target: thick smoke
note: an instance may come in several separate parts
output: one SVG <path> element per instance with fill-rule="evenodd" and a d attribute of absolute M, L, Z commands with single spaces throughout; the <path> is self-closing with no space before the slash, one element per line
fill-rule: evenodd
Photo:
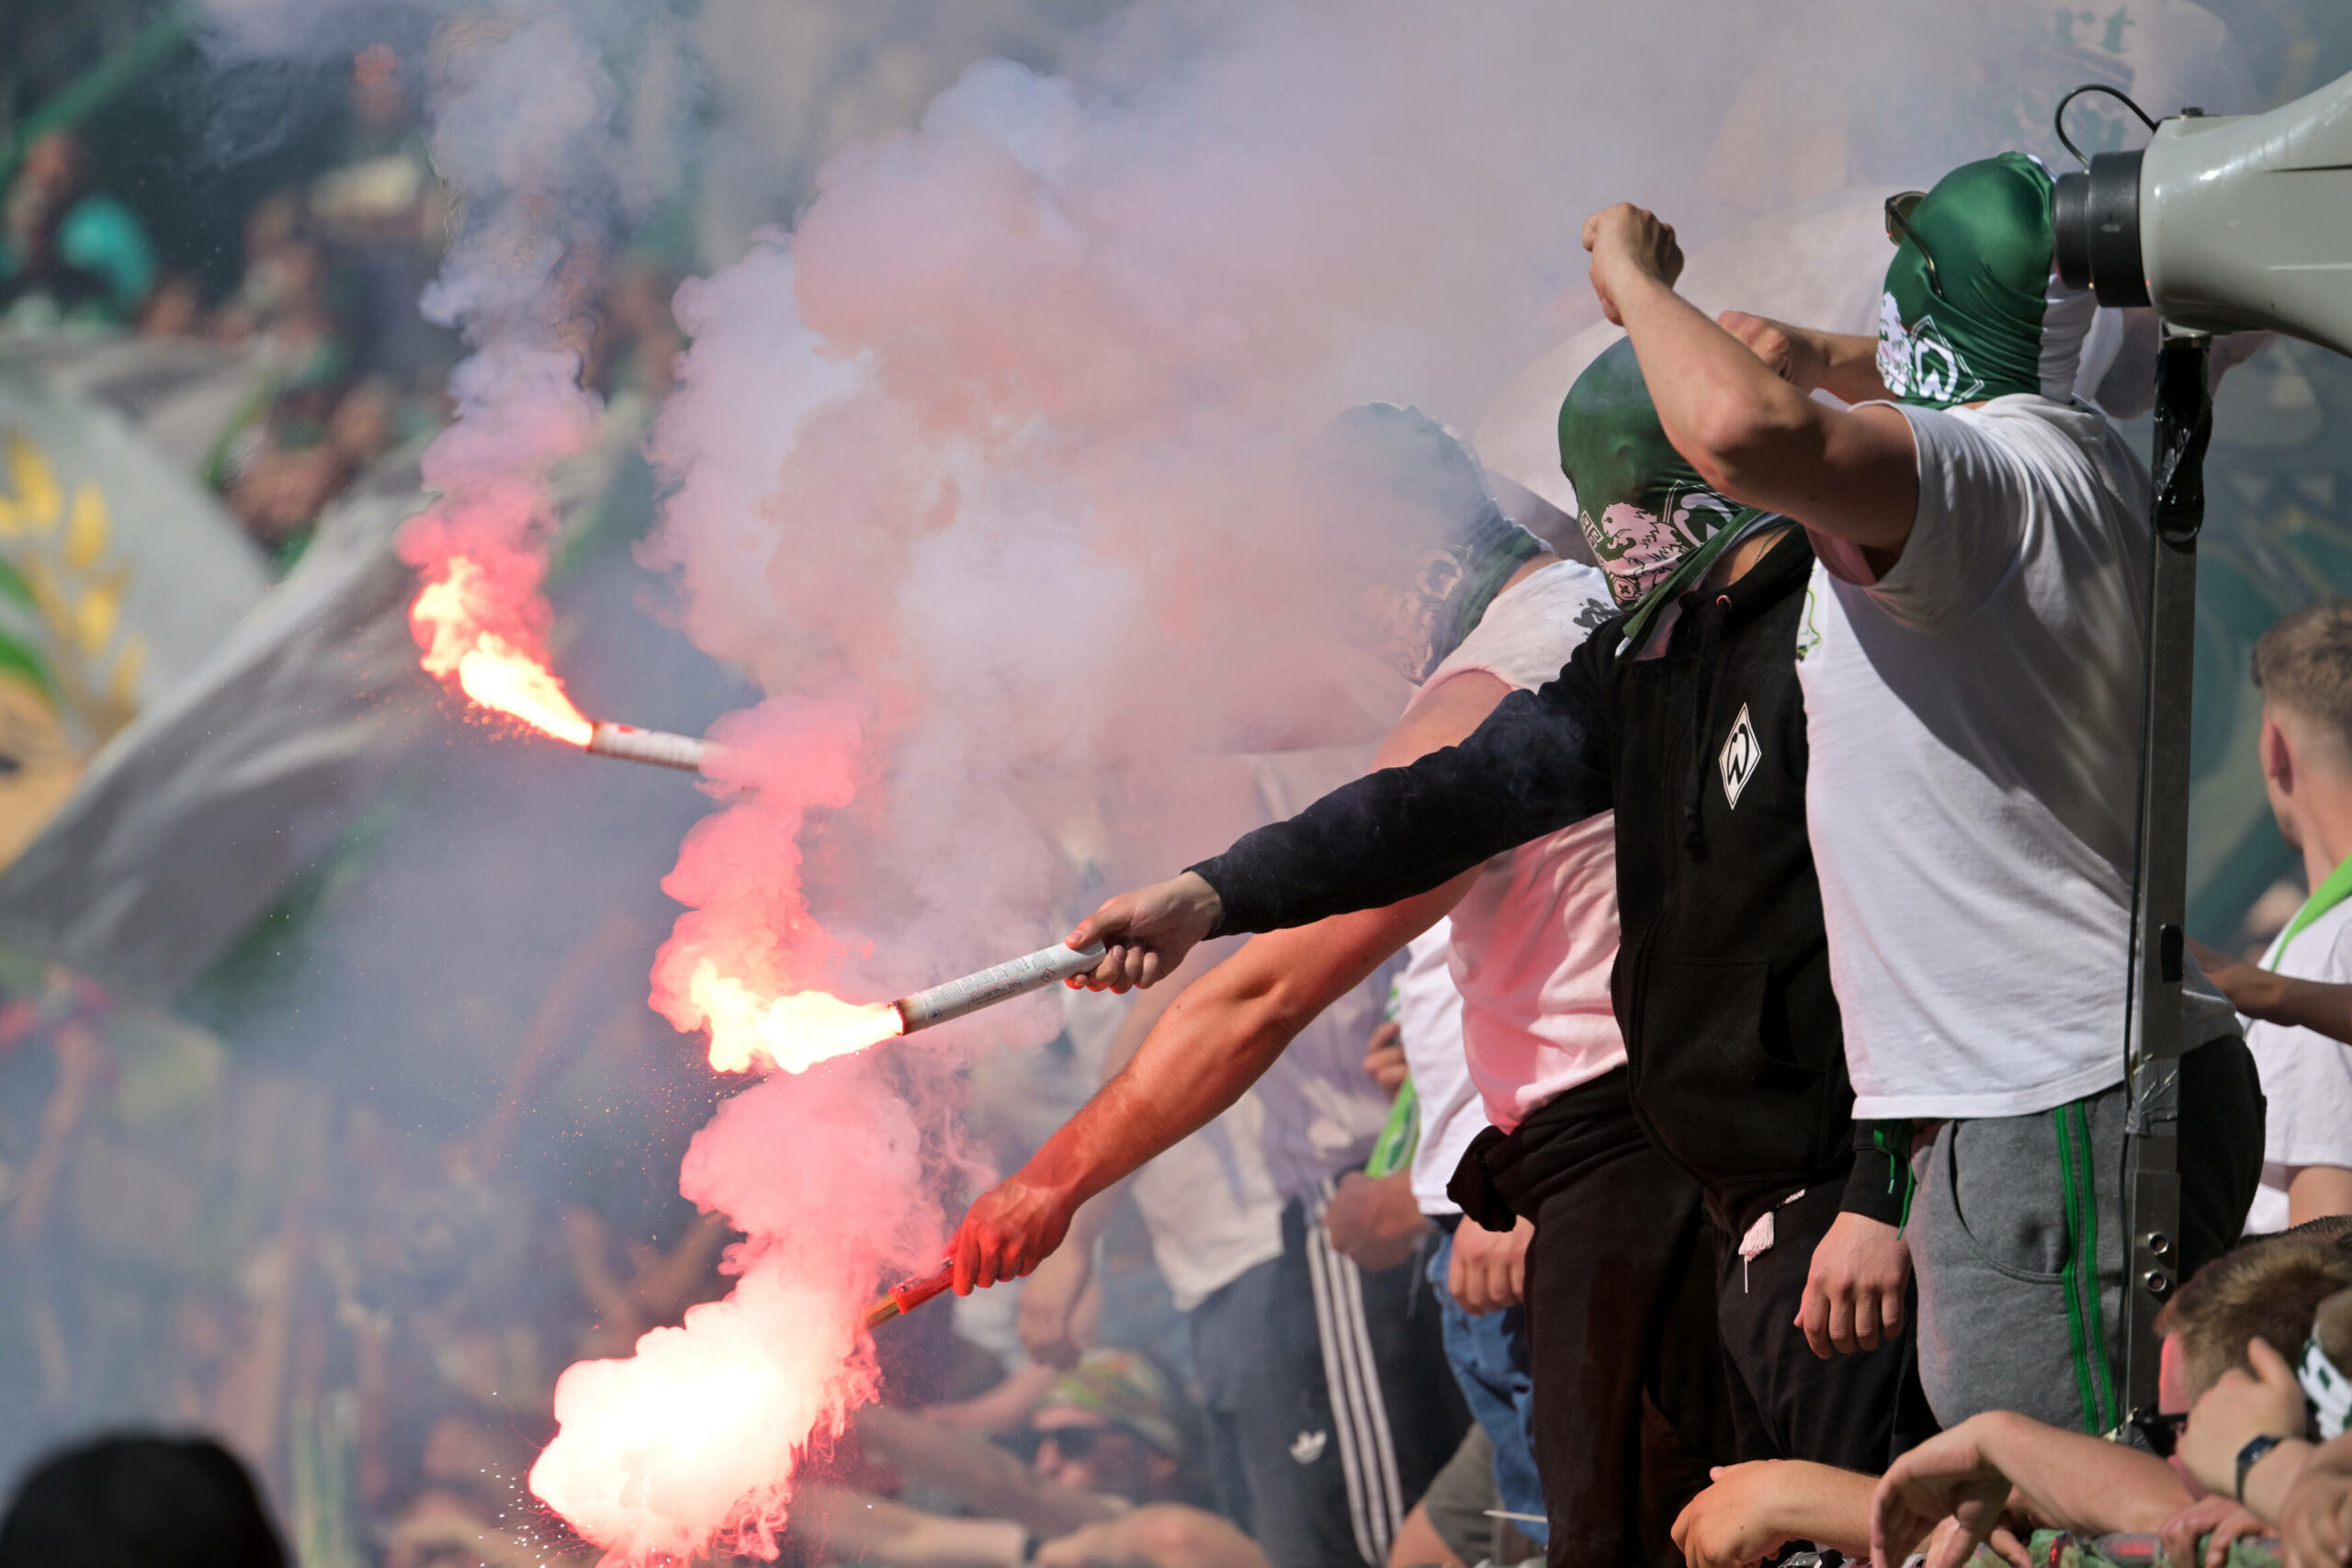
<path fill-rule="evenodd" d="M 548 610 L 540 591 L 556 518 L 548 479 L 557 464 L 590 448 L 600 428 L 601 401 L 579 384 L 593 310 L 614 239 L 678 173 L 675 122 L 683 108 L 676 37 L 661 6 L 629 25 L 594 10 L 512 0 L 493 11 L 467 13 L 443 25 L 435 39 L 433 159 L 461 209 L 460 223 L 422 307 L 428 318 L 460 330 L 474 353 L 451 376 L 455 420 L 424 453 L 423 477 L 438 500 L 404 529 L 399 547 L 430 590 L 413 619 L 428 671 L 478 688 L 466 661 L 479 651 L 545 664 Z M 626 96 L 605 63 L 616 56 L 638 62 Z"/>
<path fill-rule="evenodd" d="M 1657 207 L 1695 243 L 1776 203 L 1902 180 L 2020 139 L 1974 112 L 1973 23 L 1939 18 L 1932 42 L 1860 0 L 1768 10 L 1733 0 L 1260 6 L 1227 0 L 1146 0 L 1057 48 L 1054 74 L 999 59 L 968 68 L 921 118 L 834 156 L 797 222 L 676 299 L 694 346 L 651 444 L 671 487 L 644 564 L 673 573 L 680 624 L 713 657 L 752 673 L 769 701 L 717 730 L 731 746 L 717 813 L 690 833 L 665 888 L 687 907 L 653 964 L 653 1007 L 689 1032 L 708 1021 L 694 979 L 707 973 L 766 998 L 812 988 L 883 998 L 1049 941 L 1102 882 L 1160 874 L 1218 845 L 1199 758 L 1364 739 L 1388 718 L 1341 647 L 1356 582 L 1296 459 L 1336 412 L 1367 399 L 1416 403 L 1465 431 L 1516 369 L 1594 317 L 1577 233 L 1587 213 L 1623 197 Z M 556 1393 L 560 1428 L 532 1483 L 587 1536 L 625 1557 L 773 1547 L 800 1457 L 876 1391 L 856 1312 L 883 1278 L 930 1263 L 944 1230 L 900 1083 L 978 1044 L 1035 1043 L 1056 1027 L 1050 1001 L 1035 998 L 903 1044 L 906 1076 L 857 1057 L 763 1081 L 730 1101 L 694 1145 L 684 1190 L 743 1230 L 733 1294 L 643 1338 L 632 1358 L 574 1366 Z M 580 310 L 620 220 L 662 187 L 684 96 L 663 22 L 607 24 L 600 7 L 510 4 L 442 33 L 435 152 L 466 199 L 464 227 L 429 309 L 464 326 L 479 354 L 457 385 L 460 418 L 428 463 L 442 497 L 404 545 L 430 580 L 463 556 L 491 584 L 473 626 L 539 653 L 548 466 L 593 437 L 597 411 L 575 386 Z M 796 188 L 806 145 L 777 148 L 771 185 L 735 210 Z M 2012 31 L 2034 6 L 1988 0 L 1984 37 Z M 729 156 L 757 162 L 759 137 L 734 126 Z"/>
<path fill-rule="evenodd" d="M 684 1029 L 710 1022 L 693 981 L 715 972 L 764 992 L 815 987 L 883 998 L 1050 941 L 1085 901 L 1081 882 L 1118 845 L 1137 873 L 1161 873 L 1215 844 L 1186 782 L 1204 755 L 1366 739 L 1390 716 L 1344 697 L 1342 632 L 1361 584 L 1330 552 L 1344 532 L 1300 483 L 1300 460 L 1332 414 L 1370 397 L 1417 402 L 1466 427 L 1489 391 L 1559 331 L 1547 308 L 1582 275 L 1577 227 L 1600 201 L 1698 161 L 1712 117 L 1659 118 L 1655 83 L 1598 62 L 1649 56 L 1683 28 L 1737 26 L 1736 7 L 1677 4 L 1628 22 L 1601 7 L 1488 7 L 1466 16 L 1404 6 L 1317 8 L 1136 7 L 1105 28 L 1061 77 L 996 61 L 974 66 L 911 129 L 837 156 L 793 232 L 764 234 L 737 266 L 681 290 L 675 308 L 694 344 L 652 446 L 674 486 L 646 562 L 675 570 L 688 634 L 774 694 L 751 719 L 722 812 L 691 835 L 665 887 L 688 906 L 655 965 L 653 1005 Z M 751 1090 L 696 1142 L 698 1197 L 747 1224 L 725 1196 L 790 1180 L 801 1199 L 786 1239 L 747 1247 L 734 1295 L 619 1361 L 575 1367 L 558 1392 L 562 1428 L 535 1473 L 536 1489 L 592 1539 L 621 1551 L 767 1542 L 801 1446 L 872 1392 L 857 1359 L 838 1371 L 859 1305 L 889 1268 L 919 1262 L 872 1214 L 940 1219 L 912 1167 L 830 1168 L 819 1140 L 779 1157 L 777 1127 L 738 1108 L 836 1097 L 840 1064 Z M 1053 1008 L 1036 1000 L 940 1033 L 949 1044 L 1036 1043 L 1056 1027 Z M 683 1428 L 648 1418 L 683 1386 L 752 1390 Z M 689 1488 L 622 1481 L 690 1471 L 705 1452 L 758 1456 Z M 903 1116 L 891 1090 L 867 1077 L 855 1086 L 873 1116 Z M 797 1374 L 769 1365 L 781 1345 L 820 1349 Z M 1706 100 L 1705 72 L 1685 68 L 1679 90 Z"/>
<path fill-rule="evenodd" d="M 1713 119 L 1658 116 L 1651 92 L 1590 62 L 1629 55 L 1723 7 L 1681 6 L 1637 24 L 1526 6 L 1441 17 L 1406 6 L 1252 14 L 1142 7 L 1104 30 L 1084 68 L 1053 79 L 1001 61 L 974 66 L 922 122 L 837 157 L 793 234 L 766 236 L 737 267 L 681 292 L 677 310 L 695 343 L 653 449 L 679 483 L 648 561 L 677 569 L 690 636 L 775 692 L 850 697 L 867 716 L 864 794 L 816 879 L 835 961 L 867 947 L 874 960 L 849 976 L 885 994 L 1056 932 L 1069 815 L 1107 794 L 1155 816 L 1154 781 L 1177 754 L 1363 736 L 1367 716 L 1334 710 L 1327 527 L 1292 481 L 1293 455 L 1341 406 L 1373 397 L 1418 402 L 1466 429 L 1507 372 L 1556 335 L 1546 309 L 1582 275 L 1577 227 L 1601 198 L 1697 162 Z M 760 870 L 736 861 L 744 897 L 766 897 Z M 1706 98 L 1704 71 L 1685 69 L 1682 91 Z M 725 897 L 688 855 L 686 881 Z"/>
<path fill-rule="evenodd" d="M 729 1100 L 690 1146 L 680 1178 L 683 1193 L 746 1234 L 729 1251 L 726 1268 L 742 1278 L 727 1300 L 689 1308 L 683 1327 L 653 1329 L 628 1360 L 590 1361 L 572 1368 L 557 1387 L 555 1411 L 564 1433 L 532 1469 L 531 1487 L 584 1534 L 628 1561 L 698 1558 L 718 1526 L 740 1551 L 773 1558 L 795 1466 L 810 1439 L 837 1436 L 847 1410 L 874 1397 L 878 1382 L 870 1350 L 843 1305 L 867 1291 L 877 1260 L 906 1266 L 940 1241 L 935 1219 L 894 1200 L 914 1192 L 920 1180 L 918 1129 L 906 1105 L 876 1083 L 871 1062 L 833 1063 L 804 1077 L 774 1077 Z M 850 1192 L 870 1193 L 854 1230 L 835 1220 Z"/>

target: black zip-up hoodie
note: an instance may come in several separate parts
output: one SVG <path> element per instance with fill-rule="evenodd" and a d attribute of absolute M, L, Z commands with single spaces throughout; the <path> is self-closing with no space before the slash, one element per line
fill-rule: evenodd
<path fill-rule="evenodd" d="M 1902 1211 L 1898 1171 L 1867 1137 L 1858 1140 L 1805 815 L 1806 734 L 1797 671 L 1814 553 L 1801 528 L 1791 527 L 1753 569 L 1727 587 L 1688 593 L 1657 658 L 1618 658 L 1623 618 L 1596 629 L 1550 684 L 1509 695 L 1464 742 L 1349 784 L 1292 819 L 1257 830 L 1194 870 L 1216 889 L 1224 906 L 1216 935 L 1290 927 L 1422 893 L 1509 849 L 1613 807 L 1622 942 L 1611 982 L 1634 1113 L 1653 1143 L 1702 1183 L 1713 1221 L 1734 1237 L 1796 1190 L 1842 1181 L 1845 1208 L 1894 1223 Z"/>

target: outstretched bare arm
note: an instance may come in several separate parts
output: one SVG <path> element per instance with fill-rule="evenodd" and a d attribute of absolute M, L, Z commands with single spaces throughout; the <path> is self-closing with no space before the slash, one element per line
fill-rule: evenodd
<path fill-rule="evenodd" d="M 1128 1062 L 1021 1170 L 975 1202 L 958 1232 L 952 1250 L 959 1292 L 1026 1274 L 1061 1244 L 1080 1206 L 1229 1108 L 1264 1072 L 1305 1025 L 1454 906 L 1477 874 L 1476 862 L 1440 885 L 1395 903 L 1253 938 L 1236 953 L 1183 987 Z M 1462 739 L 1501 702 L 1508 688 L 1491 674 L 1460 675 L 1430 694 L 1385 742 L 1380 759 L 1404 762 Z"/>

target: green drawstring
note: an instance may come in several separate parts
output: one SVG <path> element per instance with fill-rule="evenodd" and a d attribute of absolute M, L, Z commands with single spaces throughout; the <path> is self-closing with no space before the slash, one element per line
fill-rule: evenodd
<path fill-rule="evenodd" d="M 1665 579 L 1657 582 L 1628 613 L 1616 657 L 1623 659 L 1637 655 L 1653 622 L 1661 608 L 1699 584 L 1718 558 L 1753 522 L 1765 514 L 1758 508 L 1744 508 L 1722 527 L 1679 558 Z"/>
<path fill-rule="evenodd" d="M 1900 1179 L 1902 1195 L 1897 1226 L 1898 1237 L 1905 1230 L 1917 1182 L 1909 1156 L 1915 1124 L 1907 1120 L 1873 1122 L 1871 1133 L 1873 1146 L 1889 1159 L 1889 1194 L 1894 1193 Z"/>

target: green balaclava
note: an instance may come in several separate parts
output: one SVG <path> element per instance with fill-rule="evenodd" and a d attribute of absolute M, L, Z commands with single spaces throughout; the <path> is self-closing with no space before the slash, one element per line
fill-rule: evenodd
<path fill-rule="evenodd" d="M 1348 530 L 1340 549 L 1367 578 L 1360 639 L 1411 682 L 1423 682 L 1478 622 L 1510 575 L 1543 549 L 1542 541 L 1505 517 L 1488 490 L 1479 462 L 1448 429 L 1418 409 L 1372 402 L 1345 411 L 1325 434 L 1320 456 L 1328 467 L 1323 482 Z"/>
<path fill-rule="evenodd" d="M 1881 378 L 1898 401 L 1943 408 L 2012 394 L 2037 394 L 2064 401 L 2072 395 L 2084 342 L 2098 308 L 2095 296 L 2061 284 L 2052 272 L 2052 177 L 2038 161 L 2014 151 L 1962 166 L 1944 176 L 1911 212 L 1884 279 L 1877 358 Z"/>
<path fill-rule="evenodd" d="M 1563 401 L 1558 428 L 1562 468 L 1575 492 L 1579 527 L 1607 576 L 1616 603 L 1632 613 L 1625 634 L 1634 642 L 1661 604 L 1696 580 L 1739 529 L 1760 513 L 1713 491 L 1667 438 L 1629 340 L 1620 339 L 1586 367 Z"/>

